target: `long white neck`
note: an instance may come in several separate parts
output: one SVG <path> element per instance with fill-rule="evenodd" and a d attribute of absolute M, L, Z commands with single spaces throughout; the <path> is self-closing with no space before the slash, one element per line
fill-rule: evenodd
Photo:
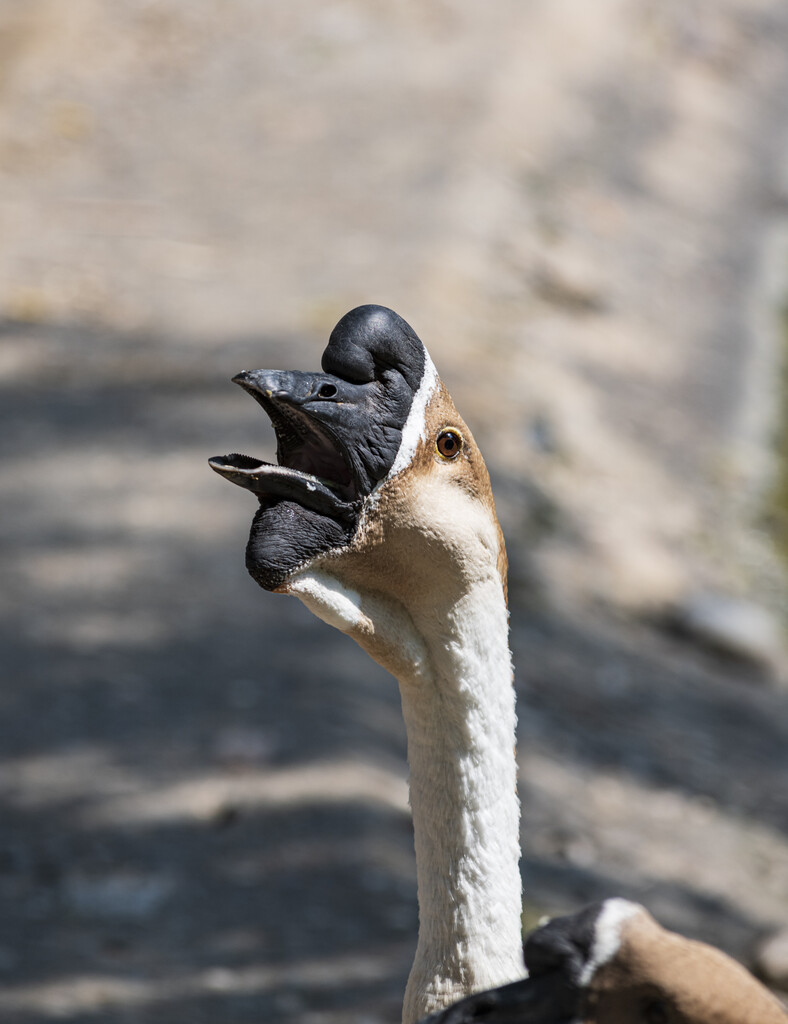
<path fill-rule="evenodd" d="M 430 628 L 423 632 L 430 670 L 423 679 L 399 678 L 407 733 L 411 800 L 415 838 L 420 924 L 418 946 L 405 997 L 403 1021 L 408 1024 L 464 995 L 523 977 L 519 859 L 519 804 L 516 791 L 515 736 L 515 707 L 508 639 L 507 609 L 500 581 L 495 577 L 481 581 L 450 606 L 432 608 Z"/>
<path fill-rule="evenodd" d="M 402 1022 L 409 1024 L 467 994 L 524 976 L 521 930 L 521 883 L 519 871 L 519 804 L 516 791 L 515 706 L 508 638 L 508 614 L 500 576 L 491 571 L 458 595 L 405 610 L 380 597 L 347 589 L 325 573 L 306 573 L 290 588 L 322 619 L 350 634 L 398 677 L 408 740 L 411 802 L 415 836 L 420 924 L 418 946 L 405 997 Z"/>

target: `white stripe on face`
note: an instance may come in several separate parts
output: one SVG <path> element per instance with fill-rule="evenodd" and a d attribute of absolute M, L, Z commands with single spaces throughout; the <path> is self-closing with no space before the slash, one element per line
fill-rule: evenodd
<path fill-rule="evenodd" d="M 438 381 L 438 373 L 425 348 L 425 364 L 421 382 L 414 398 L 402 432 L 402 438 L 397 454 L 386 479 L 390 478 L 406 468 L 411 461 L 419 443 L 426 435 L 426 409 L 435 391 Z"/>

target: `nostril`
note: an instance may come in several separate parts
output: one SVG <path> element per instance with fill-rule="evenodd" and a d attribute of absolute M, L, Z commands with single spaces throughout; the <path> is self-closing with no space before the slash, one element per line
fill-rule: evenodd
<path fill-rule="evenodd" d="M 318 392 L 318 397 L 329 399 L 335 397 L 337 393 L 337 389 L 335 385 L 329 383 L 325 383 L 320 388 Z"/>

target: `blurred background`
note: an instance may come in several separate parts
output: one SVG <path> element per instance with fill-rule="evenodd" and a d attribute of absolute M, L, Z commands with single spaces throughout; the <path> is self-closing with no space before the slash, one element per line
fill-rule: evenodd
<path fill-rule="evenodd" d="M 273 458 L 274 435 L 258 408 L 228 381 L 243 367 L 315 368 L 334 322 L 357 303 L 394 307 L 422 337 L 488 459 L 511 560 L 512 625 L 518 694 L 526 924 L 615 893 L 643 901 L 666 926 L 715 942 L 788 991 L 788 685 L 784 650 L 788 540 L 788 411 L 783 360 L 788 338 L 788 9 L 783 0 L 433 0 L 201 0 L 0 0 L 0 362 L 2 590 L 0 608 L 0 1019 L 14 1023 L 395 1022 L 415 944 L 417 911 L 403 731 L 396 684 L 348 640 L 314 620 L 298 602 L 263 593 L 246 575 L 242 559 L 255 500 L 209 472 L 207 457 L 235 450 Z"/>

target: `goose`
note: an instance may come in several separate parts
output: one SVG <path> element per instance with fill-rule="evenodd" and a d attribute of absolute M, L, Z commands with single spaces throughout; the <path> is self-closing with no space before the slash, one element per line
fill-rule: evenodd
<path fill-rule="evenodd" d="M 403 1024 L 411 1024 L 470 995 L 512 984 L 526 976 L 521 931 L 522 902 L 515 750 L 515 699 L 508 637 L 507 558 L 485 462 L 418 335 L 397 313 L 380 305 L 363 305 L 348 312 L 334 328 L 322 357 L 322 372 L 259 370 L 241 372 L 233 379 L 261 405 L 271 420 L 277 438 L 277 465 L 239 453 L 209 459 L 211 469 L 259 499 L 246 548 L 246 568 L 265 590 L 296 596 L 320 619 L 347 634 L 398 680 L 406 729 L 419 913 L 418 940 L 403 1002 Z"/>
<path fill-rule="evenodd" d="M 786 1024 L 788 1015 L 771 992 L 758 982 L 740 963 L 710 945 L 684 937 L 661 927 L 642 905 L 619 898 L 610 898 L 571 915 L 555 918 L 531 934 L 525 942 L 524 954 L 529 976 L 517 982 L 465 998 L 447 1009 L 430 1015 L 422 1024 L 575 1024 L 731 1024 Z"/>
<path fill-rule="evenodd" d="M 399 682 L 406 727 L 420 922 L 416 954 L 405 992 L 403 1022 L 409 1024 L 467 994 L 513 981 L 525 973 L 522 951 L 519 807 L 516 789 L 514 689 L 509 647 L 505 549 L 484 461 L 419 338 L 405 321 L 386 307 L 366 305 L 347 313 L 333 330 L 322 358 L 323 373 L 259 370 L 240 373 L 233 379 L 263 406 L 276 430 L 278 466 L 238 453 L 209 460 L 215 472 L 255 493 L 259 500 L 246 551 L 247 571 L 266 590 L 295 595 L 323 620 L 349 634 Z"/>

